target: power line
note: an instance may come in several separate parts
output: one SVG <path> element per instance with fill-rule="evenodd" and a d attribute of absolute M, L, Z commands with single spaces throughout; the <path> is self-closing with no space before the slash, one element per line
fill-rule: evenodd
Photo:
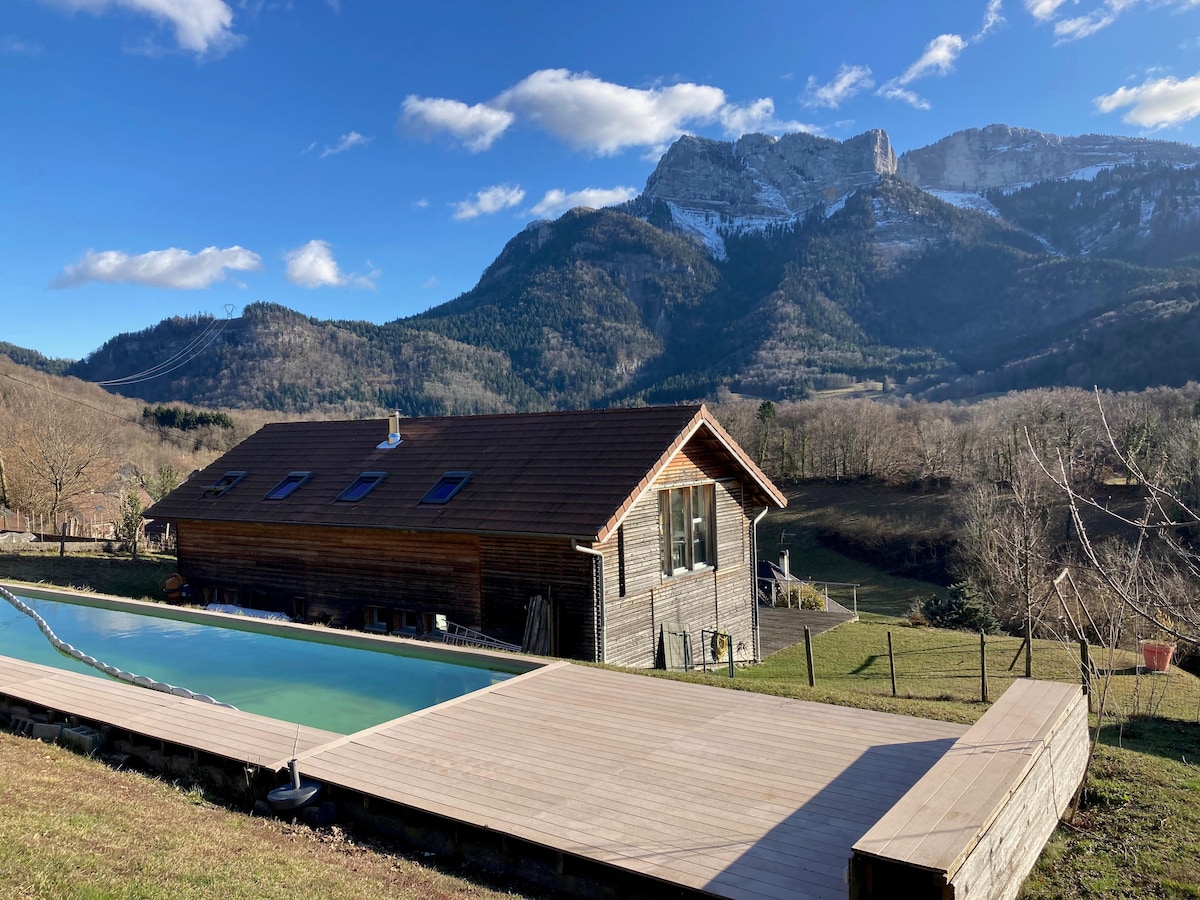
<path fill-rule="evenodd" d="M 52 390 L 48 387 L 31 383 L 6 372 L 0 372 L 0 376 L 2 376 L 31 388 L 38 390 L 79 405 L 127 423 L 145 427 L 139 419 L 131 419 L 73 397 L 62 394 Z"/>
<path fill-rule="evenodd" d="M 116 387 L 133 385 L 159 377 L 174 371 L 191 362 L 212 345 L 221 334 L 232 318 L 233 304 L 225 304 L 226 319 L 219 322 L 214 317 L 200 334 L 193 338 L 184 348 L 165 360 L 141 372 L 119 378 L 94 382 L 103 387 Z M 196 346 L 203 341 L 202 346 Z"/>

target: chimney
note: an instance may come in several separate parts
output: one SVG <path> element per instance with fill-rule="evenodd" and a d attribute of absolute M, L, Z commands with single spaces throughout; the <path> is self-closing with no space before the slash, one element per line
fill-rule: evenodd
<path fill-rule="evenodd" d="M 399 428 L 401 414 L 398 410 L 391 413 L 388 418 L 388 422 L 389 432 L 386 440 L 378 445 L 376 449 L 387 449 L 397 446 L 402 443 L 402 437 Z"/>
<path fill-rule="evenodd" d="M 779 566 L 786 580 L 790 580 L 790 555 L 789 550 L 786 549 L 781 551 L 779 558 Z"/>

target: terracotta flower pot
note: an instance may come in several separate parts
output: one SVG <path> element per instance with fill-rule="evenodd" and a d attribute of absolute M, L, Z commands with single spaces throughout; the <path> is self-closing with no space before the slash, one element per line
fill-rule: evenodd
<path fill-rule="evenodd" d="M 1168 672 L 1175 647 L 1172 644 L 1160 641 L 1147 640 L 1142 642 L 1141 646 L 1145 667 L 1149 672 Z"/>

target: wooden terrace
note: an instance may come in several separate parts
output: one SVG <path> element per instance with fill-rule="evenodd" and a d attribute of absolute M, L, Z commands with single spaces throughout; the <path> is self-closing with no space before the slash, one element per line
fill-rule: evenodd
<path fill-rule="evenodd" d="M 820 704 L 554 662 L 501 683 L 346 737 L 301 727 L 298 755 L 303 776 L 326 783 L 336 803 L 392 809 L 416 823 L 442 822 L 501 840 L 510 861 L 529 851 L 582 861 L 599 885 L 611 877 L 639 895 L 700 895 L 753 900 L 789 897 L 845 900 L 851 895 L 850 862 L 856 851 L 894 846 L 896 828 L 924 808 L 920 796 L 935 799 L 944 813 L 925 812 L 933 835 L 953 821 L 997 833 L 994 799 L 1009 788 L 980 781 L 984 769 L 1019 775 L 1038 764 L 1030 751 L 1067 707 L 1079 714 L 1066 686 L 1052 686 L 1048 715 L 1036 715 L 1015 695 L 1009 712 L 994 706 L 980 742 L 961 742 L 966 726 Z M 238 761 L 282 769 L 292 752 L 296 725 L 25 662 L 0 657 L 0 695 Z M 953 848 L 939 838 L 938 847 L 960 862 L 979 838 L 968 835 Z M 995 738 L 1004 735 L 1021 760 L 1013 765 L 998 749 Z M 1070 774 L 1057 776 L 1057 800 L 1071 793 Z M 1027 721 L 1040 735 L 1035 742 L 1016 739 Z M 943 768 L 951 784 L 939 791 Z M 1050 829 L 1060 810 L 1049 809 Z M 856 888 L 855 896 L 878 896 Z"/>

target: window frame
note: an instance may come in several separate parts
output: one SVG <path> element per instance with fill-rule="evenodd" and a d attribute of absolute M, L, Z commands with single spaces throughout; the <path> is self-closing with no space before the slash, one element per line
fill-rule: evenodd
<path fill-rule="evenodd" d="M 291 496 L 312 477 L 312 471 L 298 471 L 289 473 L 282 479 L 264 496 L 264 500 L 271 501 L 282 501 L 287 499 Z"/>
<path fill-rule="evenodd" d="M 660 573 L 665 580 L 699 572 L 717 569 L 715 482 L 699 483 L 667 487 L 659 490 L 660 552 Z"/>
<path fill-rule="evenodd" d="M 214 499 L 223 495 L 240 483 L 247 475 L 246 470 L 229 470 L 216 481 L 203 489 L 202 498 Z"/>
<path fill-rule="evenodd" d="M 375 471 L 367 471 L 362 473 L 337 496 L 337 502 L 358 502 L 372 492 L 387 476 L 387 472 Z M 361 487 L 361 492 L 352 497 L 356 489 Z"/>
<path fill-rule="evenodd" d="M 473 473 L 469 471 L 446 471 L 434 485 L 427 490 L 420 500 L 420 504 L 441 505 L 446 504 L 462 490 L 471 480 Z M 436 496 L 440 490 L 447 486 L 451 486 L 448 494 L 440 497 Z"/>

